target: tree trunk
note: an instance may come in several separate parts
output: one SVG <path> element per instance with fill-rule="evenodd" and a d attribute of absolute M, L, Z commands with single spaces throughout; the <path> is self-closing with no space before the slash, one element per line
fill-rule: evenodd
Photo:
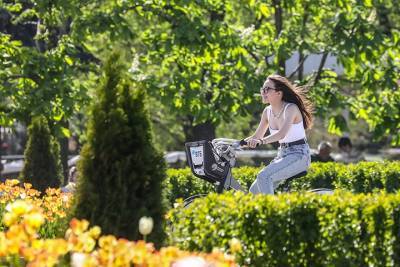
<path fill-rule="evenodd" d="M 276 39 L 278 39 L 283 27 L 282 14 L 283 11 L 281 5 L 281 0 L 273 0 L 273 4 L 275 12 L 274 15 L 275 21 L 276 35 Z M 275 55 L 278 56 L 279 74 L 284 75 L 285 75 L 286 71 L 285 60 L 285 58 L 281 58 L 280 55 Z"/>
<path fill-rule="evenodd" d="M 301 45 L 299 49 L 299 62 L 300 66 L 298 72 L 298 79 L 301 80 L 303 79 L 304 70 L 304 66 L 305 56 L 303 50 L 303 45 Z M 305 36 L 305 33 L 307 29 L 306 26 L 308 18 L 308 6 L 305 6 L 304 9 L 305 9 L 305 13 L 303 16 L 301 36 L 301 40 L 304 40 Z"/>
<path fill-rule="evenodd" d="M 59 140 L 60 144 L 60 150 L 61 162 L 63 169 L 64 182 L 63 183 L 64 185 L 68 183 L 68 176 L 69 172 L 68 163 L 68 156 L 69 152 L 68 145 L 68 137 L 64 137 Z M 68 129 L 69 127 L 69 123 L 66 121 L 62 121 L 63 127 L 64 127 Z"/>
<path fill-rule="evenodd" d="M 303 50 L 299 50 L 299 64 L 301 64 L 298 71 L 298 78 L 300 81 L 303 79 L 304 63 L 303 65 L 304 61 L 303 63 L 304 57 Z"/>

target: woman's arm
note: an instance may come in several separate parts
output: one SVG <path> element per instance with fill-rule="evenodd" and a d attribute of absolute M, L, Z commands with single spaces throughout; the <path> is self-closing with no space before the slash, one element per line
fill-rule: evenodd
<path fill-rule="evenodd" d="M 262 114 L 262 116 L 258 126 L 254 134 L 244 139 L 246 141 L 248 141 L 250 139 L 262 139 L 268 127 L 268 123 L 267 108 L 265 108 Z"/>
<path fill-rule="evenodd" d="M 249 147 L 252 148 L 256 147 L 257 144 L 261 144 L 262 143 L 261 141 L 264 136 L 266 131 L 268 127 L 268 123 L 267 108 L 265 108 L 262 114 L 262 116 L 259 124 L 254 134 L 251 136 L 244 139 L 248 144 Z"/>

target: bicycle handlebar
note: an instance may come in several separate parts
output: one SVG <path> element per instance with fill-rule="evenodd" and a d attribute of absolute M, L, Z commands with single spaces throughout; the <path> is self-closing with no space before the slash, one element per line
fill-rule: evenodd
<path fill-rule="evenodd" d="M 242 140 L 241 139 L 239 143 L 240 145 L 241 146 L 248 146 L 248 142 L 243 139 Z M 261 144 L 257 143 L 256 146 L 257 147 Z"/>
<path fill-rule="evenodd" d="M 240 147 L 244 146 L 248 146 L 248 142 L 243 139 L 242 140 L 238 140 L 225 138 L 217 138 L 212 140 L 213 145 L 218 144 L 230 145 L 236 149 L 240 149 Z M 257 144 L 256 147 L 257 147 L 261 144 Z"/>

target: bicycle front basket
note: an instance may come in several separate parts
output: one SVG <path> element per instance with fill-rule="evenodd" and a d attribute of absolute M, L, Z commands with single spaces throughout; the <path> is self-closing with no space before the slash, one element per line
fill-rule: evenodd
<path fill-rule="evenodd" d="M 186 153 L 188 160 L 188 162 L 194 175 L 202 179 L 212 183 L 224 183 L 229 169 L 229 164 L 219 157 L 214 151 L 211 142 L 204 140 L 200 141 L 185 143 Z"/>

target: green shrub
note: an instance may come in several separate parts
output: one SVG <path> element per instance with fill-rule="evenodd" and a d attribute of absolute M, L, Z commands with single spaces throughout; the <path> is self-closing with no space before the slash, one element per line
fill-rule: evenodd
<path fill-rule="evenodd" d="M 303 191 L 318 188 L 343 189 L 351 191 L 355 193 L 368 193 L 377 190 L 384 190 L 387 192 L 396 192 L 400 187 L 400 163 L 396 161 L 391 162 L 363 162 L 347 165 L 339 163 L 312 163 L 307 175 L 292 182 L 292 191 Z M 214 189 L 212 185 L 194 176 L 189 168 L 185 169 L 169 169 L 167 172 L 167 178 L 165 182 L 166 194 L 168 201 L 171 205 L 179 198 L 184 198 L 197 194 L 213 193 Z M 243 187 L 248 189 L 256 177 L 261 168 L 253 167 L 242 167 L 233 169 L 233 176 L 240 182 Z M 278 187 L 278 192 L 282 189 Z"/>
<path fill-rule="evenodd" d="M 81 158 L 78 164 L 78 185 L 75 203 L 75 217 L 88 219 L 91 224 L 100 226 L 103 233 L 134 240 L 143 239 L 138 230 L 139 219 L 144 216 L 152 217 L 154 224 L 153 230 L 147 238 L 158 245 L 162 242 L 165 236 L 162 228 L 164 209 L 162 202 L 161 184 L 165 177 L 165 164 L 162 154 L 153 147 L 152 132 L 148 112 L 146 108 L 146 95 L 143 89 L 130 87 L 131 82 L 122 75 L 124 69 L 120 62 L 120 57 L 117 53 L 113 53 L 105 64 L 105 73 L 102 81 L 97 91 L 96 100 L 92 106 L 90 122 L 88 129 L 88 141 L 81 153 Z"/>
<path fill-rule="evenodd" d="M 336 188 L 335 182 L 346 167 L 346 165 L 339 163 L 313 163 L 308 171 L 307 176 L 296 179 L 292 184 L 292 190 L 300 191 L 301 190 L 308 190 L 318 188 L 327 188 L 332 189 Z"/>
<path fill-rule="evenodd" d="M 33 188 L 43 193 L 44 193 L 47 188 L 58 188 L 63 180 L 62 167 L 60 157 L 60 152 L 59 143 L 51 135 L 47 119 L 43 116 L 32 118 L 32 122 L 28 129 L 28 140 L 24 155 L 24 166 L 20 175 L 20 178 L 23 182 L 32 184 Z"/>
<path fill-rule="evenodd" d="M 234 253 L 230 249 L 229 243 L 234 238 L 240 241 L 242 249 L 236 256 L 239 263 L 248 266 L 400 266 L 400 225 L 400 194 L 360 194 L 354 195 L 349 192 L 339 191 L 332 195 L 320 195 L 309 193 L 282 194 L 275 196 L 256 195 L 237 193 L 211 194 L 205 198 L 198 199 L 186 209 L 179 207 L 170 211 L 169 218 L 174 227 L 169 236 L 170 242 L 184 249 L 210 251 L 214 248 L 220 248 L 225 251 Z"/>
<path fill-rule="evenodd" d="M 362 162 L 355 165 L 348 165 L 345 171 L 341 173 L 337 182 L 337 187 L 347 189 L 353 192 L 357 193 L 368 192 L 372 192 L 376 190 L 383 189 L 388 192 L 393 192 L 397 191 L 400 187 L 400 164 L 397 162 L 386 162 L 382 163 L 370 162 Z"/>
<path fill-rule="evenodd" d="M 191 172 L 189 168 L 183 169 L 167 169 L 167 178 L 164 182 L 164 188 L 165 196 L 167 200 L 171 207 L 174 202 L 179 198 L 185 199 L 191 196 L 198 194 L 202 194 L 212 192 L 215 188 L 209 183 L 205 182 L 199 178 L 195 177 Z"/>

